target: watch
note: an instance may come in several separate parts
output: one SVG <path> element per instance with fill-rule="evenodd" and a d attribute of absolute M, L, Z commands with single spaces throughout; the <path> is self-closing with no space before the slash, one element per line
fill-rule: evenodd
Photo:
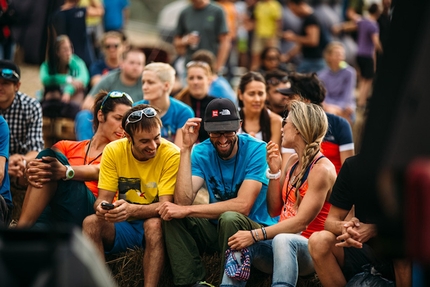
<path fill-rule="evenodd" d="M 276 180 L 280 178 L 281 176 L 281 170 L 279 170 L 276 174 L 272 174 L 270 171 L 270 168 L 268 168 L 266 172 L 266 177 L 270 180 Z"/>
<path fill-rule="evenodd" d="M 65 181 L 73 179 L 74 175 L 75 175 L 75 171 L 73 169 L 70 165 L 65 165 L 66 169 L 66 173 L 65 178 L 62 179 L 65 180 Z"/>

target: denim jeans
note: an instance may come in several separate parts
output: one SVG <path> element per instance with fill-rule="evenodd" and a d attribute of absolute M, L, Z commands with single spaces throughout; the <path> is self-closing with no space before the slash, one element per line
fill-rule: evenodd
<path fill-rule="evenodd" d="M 249 248 L 252 265 L 263 272 L 270 273 L 270 269 L 273 269 L 272 282 L 272 287 L 285 287 L 296 286 L 297 282 L 299 276 L 311 275 L 315 272 L 311 256 L 308 251 L 308 239 L 300 235 L 286 233 L 284 234 L 278 234 L 273 240 L 261 241 L 250 246 Z M 224 274 L 222 280 L 220 287 L 237 286 L 245 286 L 246 282 L 235 280 Z"/>

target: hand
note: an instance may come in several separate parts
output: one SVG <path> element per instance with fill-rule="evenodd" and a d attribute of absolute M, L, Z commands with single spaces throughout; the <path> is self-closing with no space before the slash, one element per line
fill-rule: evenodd
<path fill-rule="evenodd" d="M 71 95 L 67 93 L 64 93 L 61 98 L 61 101 L 65 103 L 69 103 L 71 98 Z"/>
<path fill-rule="evenodd" d="M 290 30 L 286 30 L 288 31 L 283 32 L 283 38 L 288 41 L 294 41 L 296 36 L 294 32 Z"/>
<path fill-rule="evenodd" d="M 51 181 L 52 175 L 51 169 L 51 165 L 47 163 L 46 163 L 41 159 L 34 159 L 30 161 L 29 161 L 27 165 L 27 169 L 26 172 L 28 183 L 34 187 L 38 188 L 42 188 L 43 185 L 47 182 Z"/>
<path fill-rule="evenodd" d="M 184 218 L 189 214 L 187 208 L 188 210 L 188 206 L 182 206 L 175 204 L 171 202 L 163 202 L 156 210 L 162 219 L 168 221 L 175 218 L 177 219 Z"/>
<path fill-rule="evenodd" d="M 19 154 L 14 154 L 9 157 L 8 172 L 9 176 L 20 177 L 24 176 L 26 166 L 26 162 L 24 156 Z"/>
<path fill-rule="evenodd" d="M 187 43 L 189 46 L 193 46 L 195 47 L 199 44 L 200 40 L 200 36 L 195 33 L 191 33 L 187 35 Z"/>
<path fill-rule="evenodd" d="M 360 223 L 357 218 L 353 217 L 350 221 L 343 224 L 342 229 L 342 234 L 336 238 L 336 239 L 341 242 L 336 244 L 337 247 L 349 247 L 362 248 L 362 243 L 356 239 L 360 238 L 359 237 L 359 232 L 358 234 L 357 229 L 360 225 Z"/>
<path fill-rule="evenodd" d="M 228 245 L 231 249 L 236 250 L 240 250 L 253 244 L 254 240 L 249 230 L 245 231 L 242 230 L 237 232 L 232 236 L 228 239 Z"/>
<path fill-rule="evenodd" d="M 182 128 L 183 142 L 182 147 L 185 148 L 192 148 L 192 147 L 197 140 L 198 139 L 199 131 L 201 124 L 202 119 L 200 118 L 191 118 L 189 119 L 188 119 L 184 126 Z"/>
<path fill-rule="evenodd" d="M 266 159 L 270 169 L 271 173 L 277 173 L 281 168 L 282 162 L 282 158 L 279 150 L 279 146 L 271 141 L 270 140 L 266 147 L 267 151 Z"/>
<path fill-rule="evenodd" d="M 97 206 L 96 211 L 96 215 L 103 218 L 107 221 L 112 223 L 125 221 L 130 217 L 131 213 L 131 204 L 124 200 L 119 200 L 113 203 L 115 207 L 114 208 L 110 210 L 106 210 L 101 207 L 101 203 L 107 201 L 103 201 Z"/>
<path fill-rule="evenodd" d="M 72 80 L 72 84 L 76 90 L 84 89 L 83 88 L 84 86 L 82 82 L 78 80 L 74 79 Z"/>

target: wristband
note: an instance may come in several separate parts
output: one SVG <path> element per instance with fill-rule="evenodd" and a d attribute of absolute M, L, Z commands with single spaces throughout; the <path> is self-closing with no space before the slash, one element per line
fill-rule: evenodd
<path fill-rule="evenodd" d="M 267 240 L 267 234 L 264 226 L 261 227 L 261 228 L 264 240 Z"/>
<path fill-rule="evenodd" d="M 258 233 L 258 230 L 253 230 L 255 233 L 255 235 L 257 242 L 260 241 Z"/>
<path fill-rule="evenodd" d="M 256 240 L 252 231 L 251 229 L 250 231 L 251 235 L 255 243 L 258 241 Z"/>
<path fill-rule="evenodd" d="M 280 170 L 275 174 L 270 173 L 270 168 L 268 168 L 266 172 L 266 177 L 271 180 L 275 180 L 280 178 L 281 176 L 281 170 Z"/>

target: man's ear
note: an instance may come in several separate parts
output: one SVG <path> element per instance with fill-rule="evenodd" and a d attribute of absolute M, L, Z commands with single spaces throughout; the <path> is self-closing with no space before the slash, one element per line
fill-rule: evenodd
<path fill-rule="evenodd" d="M 20 88 L 21 82 L 17 82 L 16 84 L 15 82 L 15 92 L 18 92 Z"/>

